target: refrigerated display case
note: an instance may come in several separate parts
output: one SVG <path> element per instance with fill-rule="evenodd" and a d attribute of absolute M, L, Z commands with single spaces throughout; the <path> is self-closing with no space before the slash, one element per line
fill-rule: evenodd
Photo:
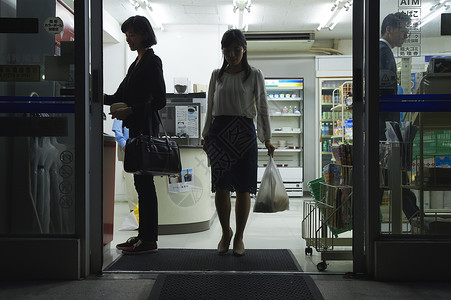
<path fill-rule="evenodd" d="M 352 111 L 352 103 L 353 99 L 352 94 L 352 81 L 346 81 L 335 90 L 334 90 L 333 94 L 338 95 L 338 102 L 334 102 L 331 109 L 334 123 L 333 132 L 331 139 L 333 144 L 347 143 L 352 144 L 352 130 L 353 126 Z"/>
<path fill-rule="evenodd" d="M 352 83 L 351 78 L 319 78 L 319 115 L 320 124 L 319 128 L 320 158 L 320 174 L 325 165 L 335 162 L 334 161 L 331 150 L 334 143 L 339 143 L 349 141 L 352 137 L 352 113 L 351 106 L 346 105 L 346 100 L 352 99 Z M 348 135 L 347 139 L 344 137 Z"/>
<path fill-rule="evenodd" d="M 303 124 L 304 78 L 266 78 L 265 83 L 267 92 L 268 106 L 271 122 L 272 137 L 271 141 L 276 148 L 274 155 L 274 160 L 280 172 L 286 189 L 289 196 L 303 196 Z M 259 142 L 258 159 L 258 177 L 257 181 L 259 186 L 263 173 L 268 162 L 267 150 L 263 144 Z"/>

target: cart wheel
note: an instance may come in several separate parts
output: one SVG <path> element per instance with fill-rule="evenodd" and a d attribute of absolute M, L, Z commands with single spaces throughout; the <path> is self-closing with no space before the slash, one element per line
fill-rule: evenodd
<path fill-rule="evenodd" d="M 312 248 L 308 247 L 309 248 L 305 248 L 305 255 L 312 255 L 312 251 L 313 253 Z"/>
<path fill-rule="evenodd" d="M 327 269 L 327 265 L 326 262 L 323 261 L 323 262 L 318 263 L 317 266 L 318 271 L 323 271 Z"/>

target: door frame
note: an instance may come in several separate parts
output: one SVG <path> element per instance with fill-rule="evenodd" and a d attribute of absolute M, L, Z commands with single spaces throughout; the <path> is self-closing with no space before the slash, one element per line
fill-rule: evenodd
<path fill-rule="evenodd" d="M 102 1 L 78 0 L 74 2 L 75 50 L 75 163 L 75 234 L 67 235 L 25 235 L 0 235 L 0 248 L 4 250 L 0 256 L 0 264 L 2 268 L 0 278 L 15 279 L 64 279 L 71 280 L 83 278 L 94 273 L 101 272 L 103 255 L 102 236 L 103 232 L 102 219 L 102 157 L 103 141 L 100 137 L 103 133 L 102 68 Z M 90 76 L 91 72 L 98 76 Z"/>

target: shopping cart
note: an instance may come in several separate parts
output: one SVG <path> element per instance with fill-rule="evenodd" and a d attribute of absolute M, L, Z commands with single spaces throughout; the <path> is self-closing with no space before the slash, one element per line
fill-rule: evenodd
<path fill-rule="evenodd" d="M 316 251 L 321 253 L 321 262 L 317 264 L 317 270 L 324 271 L 327 267 L 326 260 L 352 260 L 352 249 L 342 249 L 352 247 L 352 237 L 341 237 L 339 235 L 352 229 L 352 187 L 344 185 L 338 186 L 327 184 L 323 177 L 307 182 L 314 201 L 304 201 L 303 211 L 304 217 L 302 221 L 302 237 L 306 242 L 305 255 L 313 255 L 313 247 Z M 349 172 L 349 170 L 344 171 Z"/>

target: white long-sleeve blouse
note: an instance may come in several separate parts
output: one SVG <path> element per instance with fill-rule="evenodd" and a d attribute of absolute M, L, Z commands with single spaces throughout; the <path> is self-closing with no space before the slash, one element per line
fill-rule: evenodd
<path fill-rule="evenodd" d="M 245 75 L 245 71 L 235 74 L 223 73 L 221 80 L 217 80 L 220 69 L 214 70 L 211 76 L 208 92 L 208 102 L 205 126 L 202 133 L 203 138 L 208 137 L 210 126 L 215 116 L 240 116 L 254 119 L 257 115 L 257 137 L 262 143 L 271 138 L 270 120 L 268 112 L 265 83 L 263 73 L 257 68 L 251 67 L 251 73 L 244 83 L 243 78 Z"/>

